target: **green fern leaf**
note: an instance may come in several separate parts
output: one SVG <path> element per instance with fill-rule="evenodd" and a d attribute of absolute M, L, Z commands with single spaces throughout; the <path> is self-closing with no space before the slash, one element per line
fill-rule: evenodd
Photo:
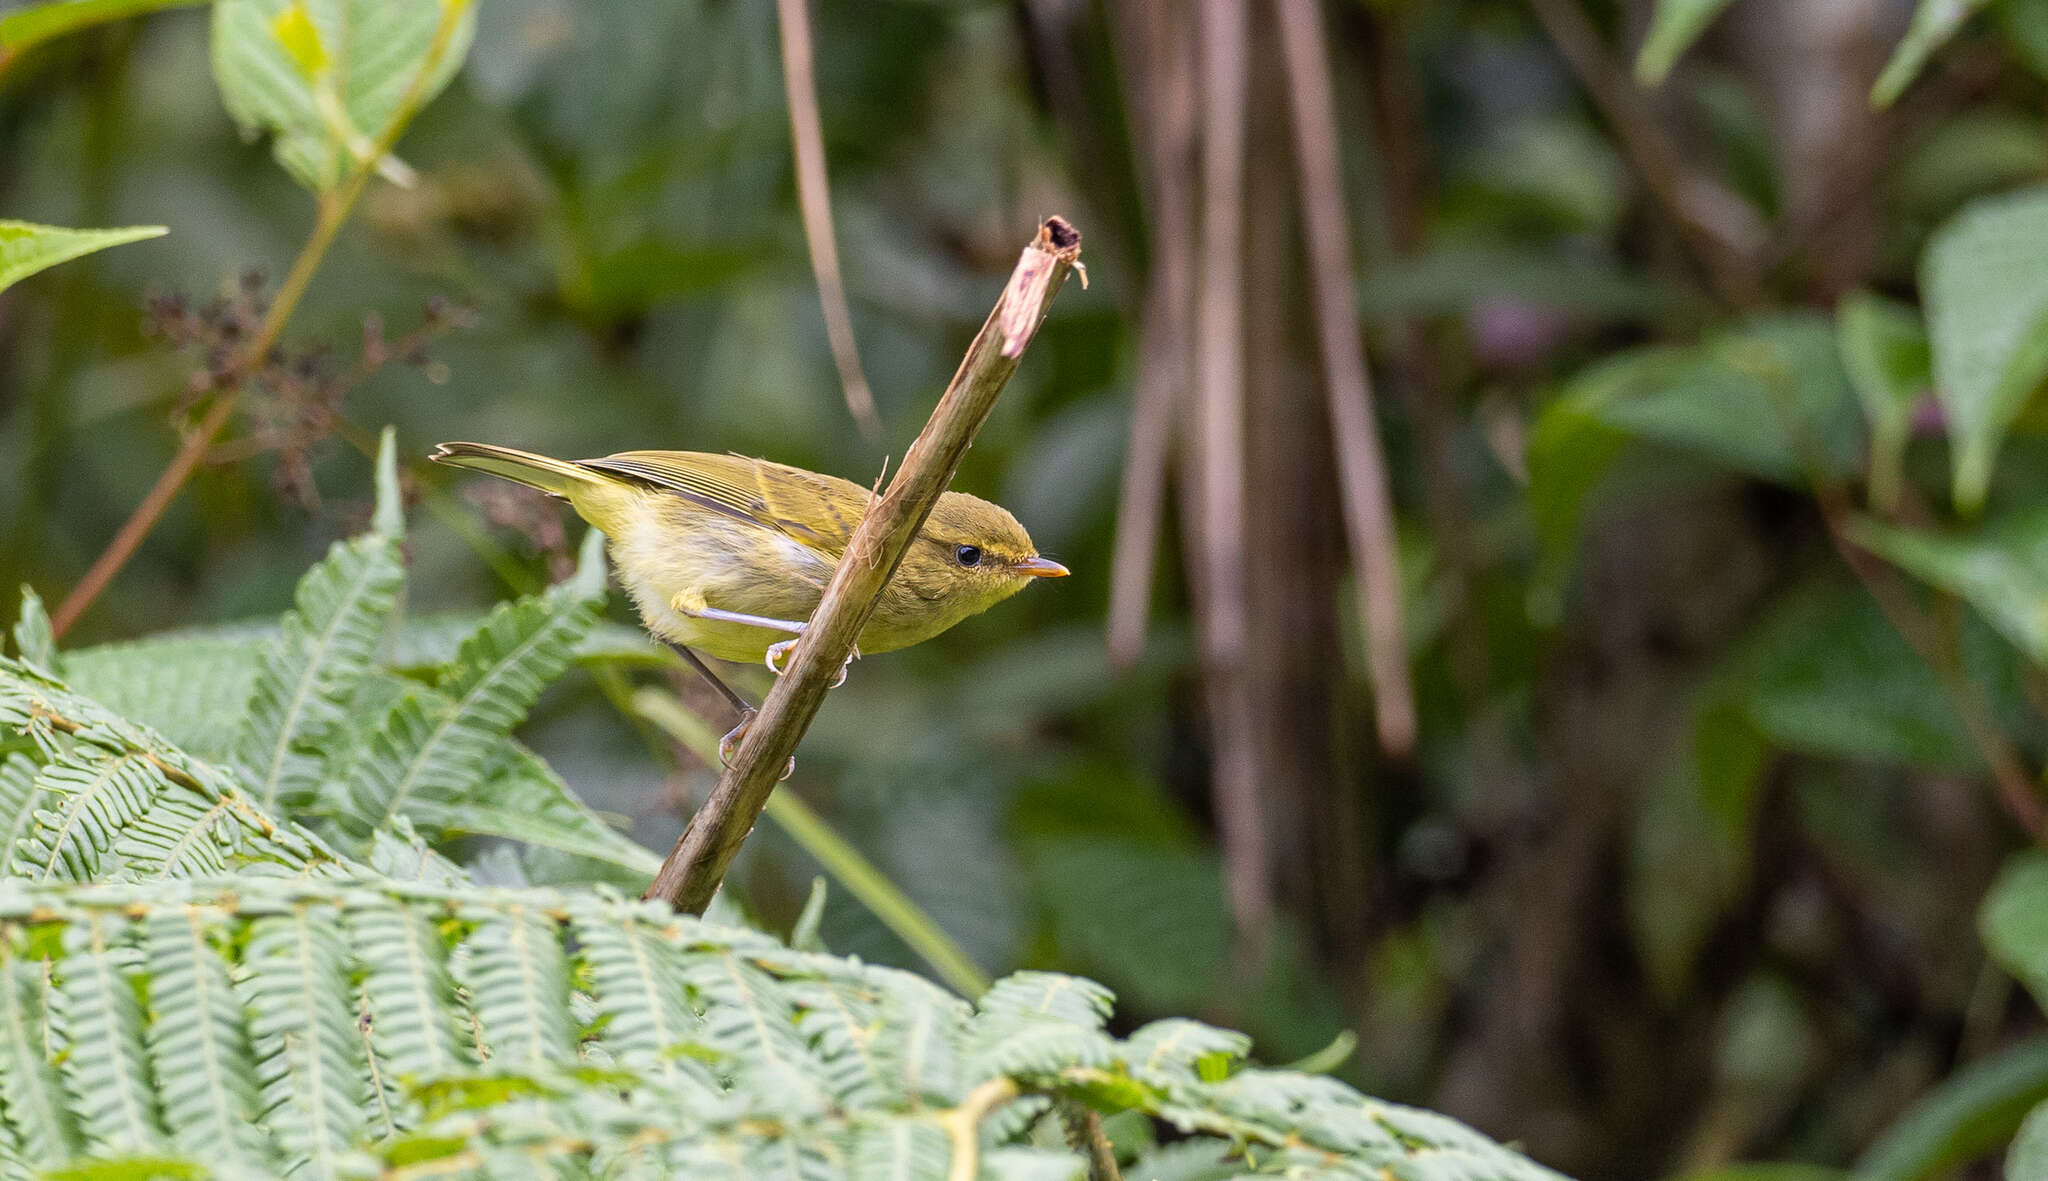
<path fill-rule="evenodd" d="M 0 942 L 0 1115 L 10 1127 L 22 1162 L 43 1167 L 69 1160 L 82 1148 L 82 1138 L 70 1110 L 62 1104 L 63 1089 L 46 1053 L 44 983 L 41 964 L 9 959 L 4 942 Z"/>
<path fill-rule="evenodd" d="M 371 671 L 377 647 L 403 587 L 401 519 L 396 508 L 394 432 L 386 428 L 377 459 L 379 528 L 332 547 L 325 559 L 311 568 L 298 584 L 294 609 L 284 616 L 280 633 L 265 647 L 260 672 L 248 702 L 235 760 L 258 802 L 267 809 L 304 807 L 315 795 L 328 766 L 327 737 L 346 721 L 349 701 L 360 681 Z"/>
<path fill-rule="evenodd" d="M 345 793 L 327 810 L 359 839 L 412 810 L 419 799 L 451 804 L 473 794 L 494 751 L 547 685 L 564 671 L 576 643 L 591 625 L 601 604 L 602 557 L 588 557 L 577 576 L 539 596 L 500 605 L 464 643 L 434 692 L 411 692 L 394 702 L 360 751 L 348 773 Z M 598 580 L 594 594 L 589 571 L 594 561 Z"/>
<path fill-rule="evenodd" d="M 235 827 L 240 819 L 235 812 L 236 797 L 224 796 L 210 802 L 199 794 L 174 788 L 165 792 L 150 810 L 135 818 L 116 843 L 115 851 L 128 876 L 142 878 L 206 876 L 226 873 L 233 840 L 222 832 Z"/>
<path fill-rule="evenodd" d="M 147 1044 L 159 1087 L 164 1120 L 174 1144 L 185 1151 L 211 1159 L 254 1164 L 272 1157 L 254 1121 L 258 1101 L 254 1063 L 219 936 L 195 909 L 168 909 L 152 913 L 143 923 L 143 945 L 149 981 L 150 1013 Z"/>
<path fill-rule="evenodd" d="M 1071 1153 L 1025 1148 L 1000 1148 L 982 1153 L 979 1162 L 979 1181 L 1084 1181 L 1089 1176 L 1086 1162 Z M 1130 1175 L 1150 1181 L 1158 1181 L 1154 1174 L 1133 1171 Z"/>
<path fill-rule="evenodd" d="M 716 1082 L 700 1064 L 676 1052 L 699 1039 L 702 1021 L 687 1002 L 680 962 L 672 947 L 656 930 L 640 923 L 621 925 L 613 909 L 586 902 L 571 909 L 573 927 L 586 968 L 585 974 L 597 1007 L 606 1047 L 618 1062 L 639 1068 L 651 1077 L 664 1079 L 667 1085 L 706 1095 L 717 1091 Z"/>
<path fill-rule="evenodd" d="M 1176 1018 L 1152 1022 L 1136 1031 L 1125 1043 L 1123 1056 L 1133 1073 L 1142 1077 L 1163 1075 L 1196 1079 L 1197 1063 L 1206 1060 L 1240 1060 L 1250 1051 L 1250 1039 L 1243 1034 L 1190 1020 Z"/>
<path fill-rule="evenodd" d="M 53 672 L 59 671 L 55 636 L 50 619 L 40 598 L 31 587 L 23 585 L 20 611 L 12 631 L 17 655 L 23 660 Z"/>
<path fill-rule="evenodd" d="M 317 1178 L 339 1177 L 358 1135 L 368 1126 L 368 1065 L 358 1030 L 356 994 L 349 984 L 341 923 L 334 907 L 297 904 L 283 913 L 257 918 L 250 926 L 241 990 L 252 1040 L 263 1118 L 289 1156 L 302 1162 L 294 1172 Z"/>
<path fill-rule="evenodd" d="M 622 867 L 644 877 L 651 877 L 661 864 L 661 857 L 615 830 L 579 799 L 544 760 L 516 742 L 504 742 L 502 757 L 493 760 L 493 769 L 471 796 L 453 800 L 417 797 L 408 812 L 419 826 L 445 837 L 459 835 L 494 836 Z"/>
<path fill-rule="evenodd" d="M 94 913 L 64 931 L 65 958 L 53 1003 L 52 1032 L 66 1045 L 61 1067 L 65 1088 L 89 1147 L 98 1155 L 157 1152 L 167 1146 L 143 1043 L 141 1006 L 134 983 L 143 959 L 119 922 Z"/>
<path fill-rule="evenodd" d="M 150 730 L 134 725 L 19 661 L 0 659 L 0 729 L 13 728 L 34 738 L 48 764 L 39 771 L 24 805 L 18 787 L 0 786 L 0 825 L 19 823 L 11 804 L 33 809 L 29 826 L 0 864 L 10 876 L 25 877 L 161 876 L 215 864 L 208 842 L 218 842 L 221 862 L 270 862 L 293 872 L 338 861 L 333 852 L 305 830 L 270 819 L 243 797 L 229 774 L 192 758 Z M 215 818 L 207 810 L 224 802 Z"/>
<path fill-rule="evenodd" d="M 491 912 L 481 919 L 469 943 L 469 955 L 460 965 L 459 979 L 465 984 L 492 1067 L 521 1068 L 574 1061 L 577 1045 L 568 1021 L 570 966 L 557 928 L 546 915 L 521 906 Z"/>
<path fill-rule="evenodd" d="M 992 1024 L 1015 1018 L 1044 1018 L 1101 1029 L 1114 1007 L 1114 994 L 1101 984 L 1083 978 L 1048 972 L 1027 971 L 1015 973 L 996 982 L 977 1004 L 981 1023 Z"/>
<path fill-rule="evenodd" d="M 851 1138 L 848 1175 L 860 1181 L 946 1181 L 952 1162 L 952 1143 L 946 1130 L 929 1118 L 893 1118 L 856 1127 Z"/>
<path fill-rule="evenodd" d="M 36 762 L 17 752 L 0 761 L 0 877 L 11 875 L 18 841 L 33 829 L 35 814 L 42 802 L 42 792 L 34 782 L 38 769 Z"/>
<path fill-rule="evenodd" d="M 728 945 L 704 944 L 684 960 L 685 978 L 703 1010 L 707 1043 L 727 1054 L 720 1064 L 731 1078 L 733 1088 L 751 1102 L 768 1104 L 778 1118 L 811 1117 L 826 1109 L 830 1102 L 819 1082 L 820 1072 L 798 1028 L 793 998 L 764 971 Z"/>
<path fill-rule="evenodd" d="M 32 878 L 89 881 L 114 874 L 121 866 L 113 848 L 124 830 L 146 814 L 169 784 L 144 753 L 134 750 L 113 752 L 81 744 L 70 754 L 41 768 L 34 787 L 51 806 L 37 812 L 31 832 L 20 842 L 15 861 L 15 874 Z"/>
<path fill-rule="evenodd" d="M 242 713 L 224 706 L 248 701 L 261 669 L 264 645 L 256 630 L 241 626 L 175 633 L 72 650 L 63 656 L 63 679 L 74 691 L 124 717 L 161 733 L 181 749 L 206 759 L 231 761 L 245 723 Z"/>
<path fill-rule="evenodd" d="M 371 904 L 349 907 L 344 920 L 364 993 L 378 1075 L 402 1084 L 439 1079 L 473 1071 L 478 1063 L 473 1041 L 463 1024 L 454 984 L 447 967 L 447 946 L 424 915 L 383 898 Z"/>

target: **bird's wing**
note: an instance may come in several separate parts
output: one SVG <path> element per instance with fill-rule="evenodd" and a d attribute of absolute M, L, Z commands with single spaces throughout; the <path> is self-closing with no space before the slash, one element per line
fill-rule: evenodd
<path fill-rule="evenodd" d="M 847 481 L 769 462 L 733 455 L 690 452 L 633 451 L 580 462 L 586 467 L 629 477 L 669 491 L 708 509 L 779 532 L 835 558 L 842 554 L 866 506 L 866 491 Z"/>
<path fill-rule="evenodd" d="M 844 554 L 856 527 L 864 516 L 870 497 L 869 490 L 846 480 L 766 461 L 755 461 L 755 472 L 759 489 L 775 526 L 836 557 Z"/>

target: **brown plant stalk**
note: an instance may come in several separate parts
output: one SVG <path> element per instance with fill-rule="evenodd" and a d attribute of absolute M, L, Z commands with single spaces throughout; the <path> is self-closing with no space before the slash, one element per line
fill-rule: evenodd
<path fill-rule="evenodd" d="M 1374 422 L 1372 382 L 1361 339 L 1351 247 L 1346 226 L 1337 147 L 1337 129 L 1327 50 L 1316 0 L 1275 0 L 1292 101 L 1304 231 L 1324 367 L 1334 450 L 1359 591 L 1360 609 L 1380 743 L 1388 754 L 1401 758 L 1412 750 L 1417 725 L 1402 616 L 1400 573 L 1396 554 L 1394 517 L 1384 455 Z"/>
<path fill-rule="evenodd" d="M 799 204 L 831 351 L 840 376 L 847 407 L 864 435 L 872 441 L 881 439 L 882 427 L 871 389 L 859 360 L 834 232 L 821 119 L 816 91 L 813 44 L 806 0 L 777 0 L 785 86 L 790 119 Z"/>
<path fill-rule="evenodd" d="M 679 910 L 700 914 L 709 903 L 850 654 L 881 593 L 994 406 L 1050 302 L 1080 258 L 1080 234 L 1056 216 L 1042 224 L 932 414 L 891 481 L 865 513 L 790 658 L 705 804 L 698 810 L 642 897 L 664 901 Z"/>

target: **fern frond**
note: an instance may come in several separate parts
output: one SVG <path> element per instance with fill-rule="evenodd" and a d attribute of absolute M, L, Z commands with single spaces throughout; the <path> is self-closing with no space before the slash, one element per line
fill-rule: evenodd
<path fill-rule="evenodd" d="M 23 585 L 21 607 L 12 631 L 16 653 L 22 660 L 54 673 L 59 671 L 55 636 L 50 618 L 41 599 L 31 587 Z"/>
<path fill-rule="evenodd" d="M 1049 972 L 1026 971 L 1015 973 L 996 982 L 976 1004 L 980 1024 L 989 1025 L 1020 1017 L 1042 1017 L 1095 1029 L 1101 1029 L 1114 1007 L 1114 994 L 1105 986 L 1084 978 Z"/>
<path fill-rule="evenodd" d="M 359 683 L 371 671 L 377 647 L 401 593 L 404 574 L 401 547 L 403 524 L 397 485 L 394 432 L 385 429 L 376 461 L 377 498 L 371 530 L 330 548 L 328 555 L 303 575 L 295 591 L 295 607 L 283 617 L 279 634 L 266 646 L 236 747 L 237 761 L 257 801 L 266 809 L 303 807 L 313 798 L 330 761 L 327 738 L 346 721 L 348 704 Z"/>
<path fill-rule="evenodd" d="M 61 1102 L 64 1092 L 46 1052 L 45 985 L 40 963 L 12 959 L 0 940 L 0 1117 L 9 1125 L 22 1163 L 39 1167 L 56 1165 L 72 1158 L 82 1149 L 83 1139 L 70 1109 Z"/>
<path fill-rule="evenodd" d="M 1243 1051 L 1238 1036 L 1192 1023 L 1158 1023 L 1117 1044 L 1100 1029 L 1105 990 L 1060 976 L 1020 976 L 992 989 L 980 1013 L 908 975 L 785 948 L 759 933 L 717 926 L 602 894 L 247 873 L 211 881 L 90 886 L 0 880 L 0 954 L 52 953 L 60 1011 L 41 1033 L 28 966 L 0 969 L 17 987 L 0 996 L 0 1140 L 17 1159 L 32 1152 L 25 1129 L 78 1120 L 89 1152 L 162 1153 L 165 1145 L 110 1149 L 113 1139 L 146 1139 L 158 1103 L 174 1132 L 217 1125 L 235 1105 L 234 1088 L 188 1077 L 234 1059 L 234 1021 L 247 1033 L 268 1160 L 271 1174 L 386 1173 L 489 1176 L 736 1177 L 950 1176 L 955 1119 L 973 1118 L 980 1177 L 1053 1178 L 1075 1171 L 1079 1156 L 1027 1141 L 1055 1101 L 1162 1118 L 1195 1139 L 1179 1181 L 1224 1174 L 1418 1181 L 1556 1181 L 1556 1176 L 1448 1119 L 1368 1099 L 1336 1080 L 1246 1069 L 1218 1082 L 1210 1060 Z M 39 1085 L 56 1110 L 46 1116 L 19 1079 L 43 1076 L 61 1062 L 63 1086 Z M 138 1048 L 136 990 L 146 984 L 152 1007 L 146 1060 Z M 694 1068 L 701 1053 L 731 1077 L 723 1092 Z M 211 999 L 237 973 L 238 1012 Z M 221 1175 L 238 1168 L 225 1150 L 202 1158 Z M 1009 1096 L 989 1111 L 968 1102 L 975 1093 Z"/>
<path fill-rule="evenodd" d="M 407 811 L 421 828 L 444 836 L 465 835 L 495 836 L 619 866 L 649 878 L 661 865 L 661 858 L 610 826 L 577 797 L 546 762 L 517 742 L 501 741 L 503 752 L 473 792 L 461 797 L 416 796 Z"/>
<path fill-rule="evenodd" d="M 71 650 L 62 657 L 63 682 L 78 693 L 135 722 L 148 726 L 190 754 L 224 763 L 232 759 L 245 719 L 236 707 L 248 700 L 260 670 L 265 639 L 276 630 L 235 625 L 177 632 Z"/>
<path fill-rule="evenodd" d="M 343 827 L 361 838 L 413 809 L 417 799 L 453 802 L 472 794 L 498 745 L 548 685 L 565 669 L 575 644 L 595 618 L 601 599 L 590 595 L 579 579 L 541 595 L 500 605 L 466 641 L 436 691 L 411 692 L 395 701 L 355 756 L 340 800 L 322 801 Z"/>
<path fill-rule="evenodd" d="M 657 930 L 642 924 L 619 925 L 614 910 L 585 901 L 571 909 L 574 934 L 580 946 L 587 983 L 596 1005 L 606 1047 L 617 1061 L 694 1093 L 710 1094 L 718 1089 L 715 1081 L 703 1066 L 677 1052 L 700 1038 L 702 1020 L 687 1002 L 680 961 Z"/>
<path fill-rule="evenodd" d="M 570 968 L 557 926 L 544 912 L 516 906 L 483 914 L 468 944 L 469 955 L 462 961 L 460 978 L 466 987 L 492 1067 L 515 1069 L 574 1061 L 577 1043 L 568 1021 Z"/>
<path fill-rule="evenodd" d="M 403 568 L 398 537 L 373 532 L 339 543 L 299 581 L 294 608 L 284 616 L 280 634 L 265 646 L 258 680 L 248 701 L 235 759 L 255 797 L 264 807 L 302 807 L 313 798 L 326 769 L 327 755 L 321 741 L 347 719 L 347 706 L 358 682 L 371 671 L 377 646 L 403 587 Z"/>
<path fill-rule="evenodd" d="M 142 940 L 149 983 L 150 1008 L 147 1047 L 159 1086 L 164 1121 L 173 1143 L 183 1150 L 215 1160 L 261 1161 L 270 1158 L 254 1120 L 258 1107 L 255 1064 L 217 930 L 195 909 L 164 909 L 144 919 Z"/>
<path fill-rule="evenodd" d="M 51 806 L 36 813 L 33 827 L 18 846 L 14 873 L 27 878 L 92 881 L 119 869 L 119 858 L 110 856 L 123 831 L 148 812 L 169 783 L 144 754 L 136 751 L 112 752 L 81 744 L 69 754 L 42 767 L 33 786 Z"/>
<path fill-rule="evenodd" d="M 63 932 L 66 954 L 53 1002 L 52 1031 L 66 1046 L 61 1068 L 65 1087 L 89 1148 L 101 1155 L 157 1152 L 167 1146 L 143 1043 L 141 1005 L 134 985 L 143 959 L 122 924 L 95 914 Z"/>
<path fill-rule="evenodd" d="M 1250 1039 L 1242 1033 L 1221 1029 L 1191 1020 L 1175 1018 L 1152 1022 L 1136 1031 L 1125 1043 L 1124 1058 L 1132 1072 L 1142 1077 L 1197 1077 L 1197 1064 L 1205 1060 L 1230 1062 L 1243 1058 L 1250 1050 Z"/>
<path fill-rule="evenodd" d="M 1088 1176 L 1087 1163 L 1071 1153 L 1025 1148 L 1000 1148 L 983 1152 L 980 1157 L 978 1178 L 982 1181 L 1084 1181 Z M 1131 1177 L 1141 1177 L 1148 1181 L 1160 1181 L 1152 1173 L 1132 1172 Z"/>
<path fill-rule="evenodd" d="M 339 858 L 316 837 L 296 825 L 273 821 L 245 797 L 230 774 L 192 757 L 147 728 L 137 726 L 20 662 L 0 658 L 0 728 L 13 728 L 34 737 L 47 762 L 32 782 L 28 803 L 20 804 L 20 788 L 0 774 L 0 823 L 18 823 L 18 813 L 8 801 L 32 810 L 31 824 L 0 863 L 8 876 L 34 878 L 171 876 L 233 864 L 267 863 L 295 873 L 339 864 Z"/>
<path fill-rule="evenodd" d="M 378 1074 L 400 1084 L 437 1079 L 473 1071 L 477 1064 L 473 1041 L 468 1037 L 447 963 L 447 947 L 426 916 L 385 898 L 347 909 L 345 923 L 364 992 Z"/>
<path fill-rule="evenodd" d="M 320 1178 L 340 1177 L 345 1160 L 367 1124 L 366 1108 L 371 1098 L 356 1022 L 356 997 L 348 979 L 341 923 L 335 907 L 297 905 L 259 918 L 250 925 L 241 990 L 255 1056 L 263 1119 L 305 1175 Z"/>
<path fill-rule="evenodd" d="M 866 1123 L 856 1127 L 850 1139 L 849 1175 L 862 1181 L 946 1181 L 952 1164 L 953 1146 L 947 1130 L 932 1119 L 904 1117 Z"/>
<path fill-rule="evenodd" d="M 12 874 L 18 841 L 33 829 L 35 814 L 42 801 L 42 793 L 35 783 L 38 765 L 25 755 L 16 752 L 0 760 L 0 878 Z"/>
<path fill-rule="evenodd" d="M 684 959 L 685 978 L 703 1011 L 707 1042 L 727 1054 L 719 1065 L 730 1075 L 733 1088 L 755 1103 L 763 1103 L 780 1118 L 809 1117 L 827 1108 L 829 1101 L 818 1081 L 819 1069 L 796 1025 L 797 1014 L 791 997 L 762 970 L 729 946 L 701 945 Z"/>

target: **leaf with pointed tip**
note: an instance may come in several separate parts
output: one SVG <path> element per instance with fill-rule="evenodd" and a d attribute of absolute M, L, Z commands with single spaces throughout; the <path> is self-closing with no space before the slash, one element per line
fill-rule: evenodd
<path fill-rule="evenodd" d="M 79 230 L 0 219 L 0 292 L 20 280 L 47 268 L 105 248 L 160 236 L 168 232 L 163 226 L 145 226 L 110 229 Z"/>

